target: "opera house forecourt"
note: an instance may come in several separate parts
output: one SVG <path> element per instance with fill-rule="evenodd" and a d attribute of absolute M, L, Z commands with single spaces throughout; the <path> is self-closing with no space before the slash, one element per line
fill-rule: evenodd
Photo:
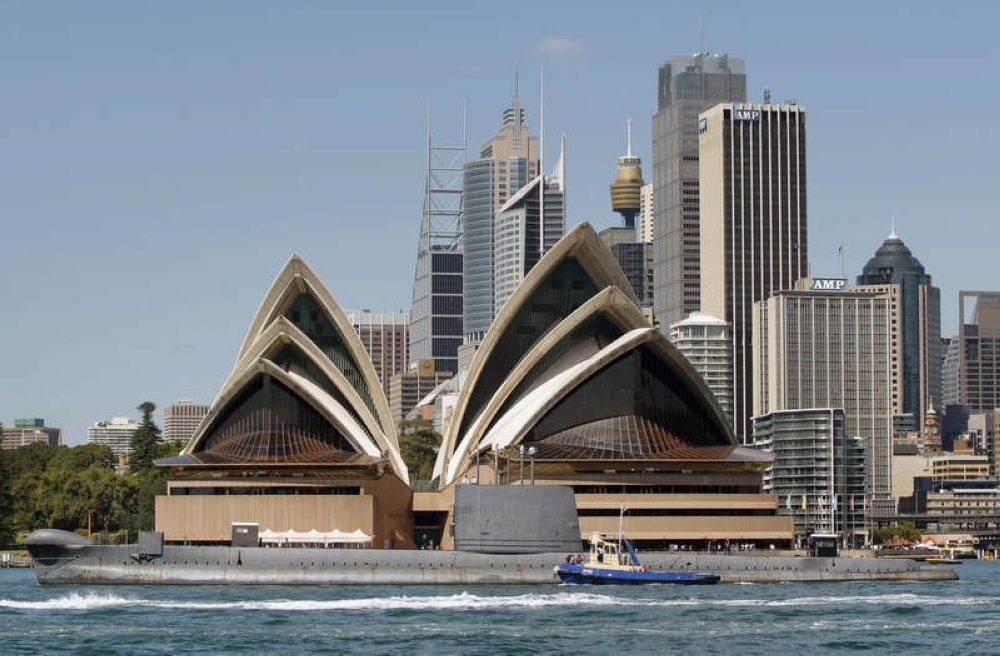
<path fill-rule="evenodd" d="M 426 542 L 446 550 L 456 548 L 456 488 L 475 480 L 480 486 L 567 486 L 574 491 L 581 540 L 595 531 L 617 531 L 621 506 L 625 505 L 627 533 L 642 549 L 705 548 L 711 541 L 788 547 L 792 540 L 792 520 L 778 515 L 776 496 L 761 493 L 762 472 L 772 460 L 765 453 L 738 446 L 710 391 L 690 364 L 643 316 L 621 269 L 589 224 L 580 224 L 543 256 L 500 312 L 474 356 L 435 465 L 436 490 L 412 492 L 382 386 L 361 341 L 331 293 L 299 256 L 293 256 L 277 277 L 252 322 L 233 369 L 196 434 L 178 457 L 159 462 L 170 469 L 167 495 L 156 499 L 156 528 L 170 544 L 219 544 L 229 542 L 234 522 L 258 523 L 261 531 L 363 532 L 375 548 L 414 548 Z"/>

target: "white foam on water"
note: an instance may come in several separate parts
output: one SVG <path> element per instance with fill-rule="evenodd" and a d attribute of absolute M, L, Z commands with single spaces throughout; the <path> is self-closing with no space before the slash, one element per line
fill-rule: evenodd
<path fill-rule="evenodd" d="M 29 601 L 0 599 L 0 608 L 30 610 L 81 610 L 96 609 L 131 605 L 137 601 L 110 594 L 100 594 L 92 592 L 85 593 L 73 593 L 51 599 L 39 601 Z"/>
<path fill-rule="evenodd" d="M 482 595 L 465 592 L 448 595 L 403 595 L 384 597 L 366 597 L 354 599 L 308 600 L 278 599 L 224 601 L 166 601 L 158 599 L 128 598 L 108 593 L 72 593 L 42 601 L 25 601 L 0 599 L 0 609 L 41 610 L 85 610 L 118 607 L 146 607 L 172 609 L 218 610 L 238 609 L 298 612 L 304 611 L 437 610 L 480 610 L 512 608 L 579 607 L 678 607 L 683 606 L 728 607 L 812 607 L 840 605 L 876 605 L 882 607 L 889 605 L 936 606 L 985 606 L 1000 605 L 999 597 L 937 597 L 904 593 L 894 594 L 808 596 L 779 599 L 748 598 L 744 599 L 718 599 L 690 597 L 663 599 L 622 598 L 614 595 L 575 591 L 561 591 L 549 594 L 498 595 Z"/>

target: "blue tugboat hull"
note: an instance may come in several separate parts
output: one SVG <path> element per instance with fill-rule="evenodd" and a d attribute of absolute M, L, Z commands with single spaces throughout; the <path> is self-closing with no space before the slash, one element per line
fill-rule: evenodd
<path fill-rule="evenodd" d="M 557 569 L 557 573 L 562 582 L 572 584 L 645 584 L 650 583 L 695 585 L 714 584 L 720 582 L 720 575 L 702 572 L 654 571 L 647 570 L 643 571 L 633 570 L 608 569 L 572 564 L 562 564 Z"/>

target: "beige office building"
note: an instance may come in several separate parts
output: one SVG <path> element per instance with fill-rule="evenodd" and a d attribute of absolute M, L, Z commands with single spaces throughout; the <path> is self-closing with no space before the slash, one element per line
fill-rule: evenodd
<path fill-rule="evenodd" d="M 869 498 L 874 494 L 877 508 L 893 512 L 891 470 L 893 450 L 892 430 L 893 388 L 898 387 L 899 370 L 891 365 L 895 338 L 891 300 L 885 295 L 870 292 L 818 291 L 783 291 L 755 304 L 752 327 L 755 338 L 753 357 L 753 403 L 754 417 L 781 411 L 822 407 L 843 408 L 845 413 L 845 436 L 862 438 L 866 455 L 865 488 Z"/>
<path fill-rule="evenodd" d="M 763 104 L 723 103 L 699 115 L 701 311 L 729 322 L 733 329 L 734 427 L 738 440 L 747 444 L 750 438 L 749 423 L 754 406 L 752 380 L 753 344 L 751 329 L 753 304 L 780 290 L 792 289 L 794 282 L 808 275 L 807 242 L 805 108 L 796 104 Z M 802 407 L 839 407 L 837 403 L 817 402 Z"/>
<path fill-rule="evenodd" d="M 409 354 L 408 348 L 410 315 L 405 312 L 375 311 L 365 310 L 347 310 L 346 315 L 358 333 L 382 384 L 383 389 L 388 395 L 390 382 L 393 376 L 406 372 Z"/>

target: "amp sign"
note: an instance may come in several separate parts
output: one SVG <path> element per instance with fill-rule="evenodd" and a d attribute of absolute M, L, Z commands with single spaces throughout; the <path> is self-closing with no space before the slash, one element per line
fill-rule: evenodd
<path fill-rule="evenodd" d="M 734 120 L 739 121 L 759 121 L 761 113 L 759 110 L 741 109 L 736 109 L 734 112 Z"/>
<path fill-rule="evenodd" d="M 815 291 L 842 291 L 846 288 L 847 280 L 845 279 L 813 279 L 810 290 Z"/>

